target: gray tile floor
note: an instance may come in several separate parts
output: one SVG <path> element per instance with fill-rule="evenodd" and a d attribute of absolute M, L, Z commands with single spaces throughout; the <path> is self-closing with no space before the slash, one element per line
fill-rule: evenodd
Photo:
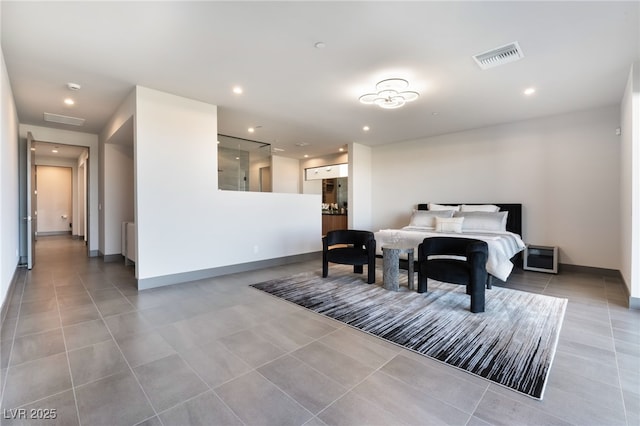
<path fill-rule="evenodd" d="M 613 278 L 577 273 L 546 274 L 516 271 L 505 286 L 570 299 L 544 400 L 537 401 L 367 335 L 248 287 L 250 283 L 320 268 L 319 260 L 221 277 L 141 292 L 136 291 L 132 267 L 86 258 L 84 244 L 66 237 L 46 237 L 37 241 L 37 264 L 31 272 L 21 271 L 0 336 L 1 424 L 116 425 L 420 425 L 443 424 L 466 425 L 538 425 L 555 424 L 594 425 L 640 425 L 640 312 L 626 309 L 623 284 Z M 55 421 L 25 421 L 11 417 L 51 414 L 55 410 Z"/>

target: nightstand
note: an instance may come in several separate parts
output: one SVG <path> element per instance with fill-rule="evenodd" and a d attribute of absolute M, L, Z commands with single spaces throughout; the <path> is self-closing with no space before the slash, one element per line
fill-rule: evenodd
<path fill-rule="evenodd" d="M 558 274 L 558 248 L 554 246 L 527 245 L 524 254 L 524 264 L 523 269 L 527 270 Z"/>

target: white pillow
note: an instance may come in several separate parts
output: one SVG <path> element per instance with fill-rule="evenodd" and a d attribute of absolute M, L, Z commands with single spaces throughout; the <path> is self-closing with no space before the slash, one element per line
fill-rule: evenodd
<path fill-rule="evenodd" d="M 476 212 L 455 212 L 453 217 L 464 218 L 463 231 L 499 231 L 506 232 L 506 226 L 508 211 L 500 212 L 483 212 L 480 211 Z"/>
<path fill-rule="evenodd" d="M 460 206 L 458 205 L 454 206 L 437 204 L 433 203 L 429 203 L 428 206 L 428 210 L 437 211 L 447 210 L 460 211 Z"/>
<path fill-rule="evenodd" d="M 414 210 L 411 219 L 409 226 L 417 227 L 434 228 L 435 226 L 435 217 L 444 217 L 449 218 L 453 217 L 454 211 L 452 210 L 438 210 L 434 211 L 422 210 Z"/>
<path fill-rule="evenodd" d="M 474 212 L 478 211 L 483 212 L 497 212 L 501 209 L 498 206 L 494 205 L 471 205 L 463 204 L 461 207 L 460 211 L 465 212 Z"/>
<path fill-rule="evenodd" d="M 462 225 L 465 218 L 463 217 L 457 217 L 447 218 L 435 217 L 435 232 L 445 232 L 462 233 Z"/>

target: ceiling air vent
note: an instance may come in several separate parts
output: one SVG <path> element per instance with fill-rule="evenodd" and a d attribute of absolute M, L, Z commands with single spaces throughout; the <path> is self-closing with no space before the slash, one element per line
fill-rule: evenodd
<path fill-rule="evenodd" d="M 522 59 L 524 55 L 517 41 L 507 45 L 496 48 L 486 52 L 475 55 L 473 58 L 481 69 L 487 69 Z"/>
<path fill-rule="evenodd" d="M 44 120 L 50 122 L 78 126 L 83 126 L 85 122 L 85 119 L 67 116 L 44 112 Z"/>

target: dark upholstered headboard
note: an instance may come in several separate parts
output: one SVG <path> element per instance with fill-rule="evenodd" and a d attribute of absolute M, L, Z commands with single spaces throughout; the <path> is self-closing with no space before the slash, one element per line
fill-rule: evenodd
<path fill-rule="evenodd" d="M 507 231 L 515 233 L 522 237 L 522 204 L 512 204 L 490 203 L 439 203 L 437 204 L 452 205 L 458 205 L 465 204 L 469 205 L 488 204 L 492 204 L 498 206 L 501 211 L 508 211 L 506 227 Z M 428 210 L 428 204 L 424 203 L 418 205 L 418 210 Z"/>

